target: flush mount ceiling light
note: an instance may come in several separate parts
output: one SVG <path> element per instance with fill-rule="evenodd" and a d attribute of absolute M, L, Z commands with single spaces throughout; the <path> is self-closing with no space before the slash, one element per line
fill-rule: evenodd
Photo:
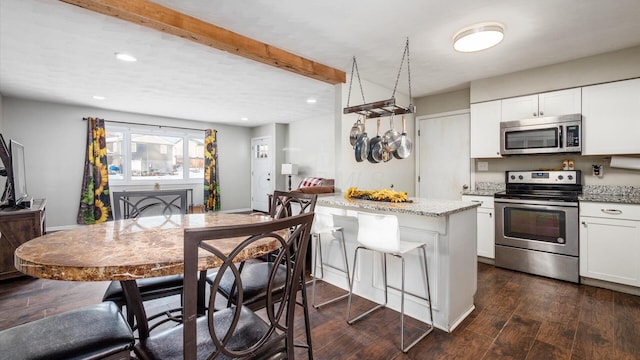
<path fill-rule="evenodd" d="M 138 60 L 133 56 L 129 54 L 123 53 L 115 53 L 116 58 L 119 60 L 126 62 L 134 62 Z"/>
<path fill-rule="evenodd" d="M 309 104 L 314 104 L 318 101 L 314 98 L 310 98 L 305 101 Z"/>
<path fill-rule="evenodd" d="M 461 52 L 472 52 L 484 50 L 494 46 L 501 42 L 504 36 L 504 27 L 502 24 L 495 22 L 490 22 L 488 23 L 482 23 L 467 27 L 457 32 L 453 39 L 455 50 Z"/>
<path fill-rule="evenodd" d="M 105 100 L 106 98 L 106 97 L 98 95 L 96 95 L 92 96 L 93 99 L 98 100 Z"/>

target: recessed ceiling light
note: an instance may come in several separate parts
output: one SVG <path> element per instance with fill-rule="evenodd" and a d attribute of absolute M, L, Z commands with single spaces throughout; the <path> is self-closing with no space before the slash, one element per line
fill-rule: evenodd
<path fill-rule="evenodd" d="M 314 98 L 310 98 L 305 101 L 310 104 L 314 104 L 318 101 Z"/>
<path fill-rule="evenodd" d="M 134 62 L 138 60 L 133 56 L 129 54 L 123 53 L 115 53 L 116 58 L 119 60 L 126 62 Z"/>
<path fill-rule="evenodd" d="M 240 120 L 243 121 L 248 121 L 249 120 L 248 117 L 241 117 Z"/>
<path fill-rule="evenodd" d="M 495 22 L 490 22 L 486 23 L 482 23 L 464 28 L 457 32 L 453 39 L 454 43 L 454 49 L 460 52 L 472 52 L 484 50 L 494 46 L 501 42 L 504 36 L 504 27 L 502 24 Z"/>
<path fill-rule="evenodd" d="M 105 100 L 106 98 L 104 96 L 94 95 L 92 98 L 96 100 Z"/>

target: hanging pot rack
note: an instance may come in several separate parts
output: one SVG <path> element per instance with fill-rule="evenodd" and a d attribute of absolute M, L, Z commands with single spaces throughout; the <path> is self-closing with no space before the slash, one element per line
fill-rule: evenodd
<path fill-rule="evenodd" d="M 412 102 L 411 87 L 410 65 L 409 52 L 409 39 L 407 38 L 403 56 L 401 61 L 392 95 L 390 99 L 366 103 L 355 56 L 353 58 L 347 105 L 343 110 L 343 114 L 347 114 L 356 113 L 363 116 L 365 120 L 375 118 L 397 115 L 415 113 L 416 109 L 412 104 L 406 107 L 401 106 L 396 103 L 395 95 L 403 64 L 406 56 L 407 64 L 409 98 Z M 357 75 L 362 97 L 363 104 L 354 106 L 349 106 L 354 73 Z"/>

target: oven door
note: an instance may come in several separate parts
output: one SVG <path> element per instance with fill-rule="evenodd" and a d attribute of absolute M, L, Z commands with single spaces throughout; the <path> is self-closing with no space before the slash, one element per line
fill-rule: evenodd
<path fill-rule="evenodd" d="M 572 256 L 579 256 L 578 204 L 557 201 L 535 200 L 507 199 L 495 198 L 496 245 L 502 245 L 524 249 L 528 249 Z"/>

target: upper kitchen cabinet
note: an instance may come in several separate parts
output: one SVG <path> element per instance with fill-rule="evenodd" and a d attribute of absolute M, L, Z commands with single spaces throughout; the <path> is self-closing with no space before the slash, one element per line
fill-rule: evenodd
<path fill-rule="evenodd" d="M 511 98 L 502 100 L 502 104 L 501 121 L 507 121 L 534 118 L 538 117 L 563 115 L 581 113 L 581 88 L 571 88 L 573 89 L 562 90 L 532 95 Z"/>
<path fill-rule="evenodd" d="M 640 133 L 640 79 L 634 79 L 623 81 L 582 87 L 583 99 L 583 135 L 584 139 L 582 155 L 640 154 L 640 143 L 637 138 Z"/>
<path fill-rule="evenodd" d="M 472 104 L 470 106 L 470 154 L 472 158 L 500 158 L 500 129 L 501 113 L 502 109 L 501 100 Z"/>

